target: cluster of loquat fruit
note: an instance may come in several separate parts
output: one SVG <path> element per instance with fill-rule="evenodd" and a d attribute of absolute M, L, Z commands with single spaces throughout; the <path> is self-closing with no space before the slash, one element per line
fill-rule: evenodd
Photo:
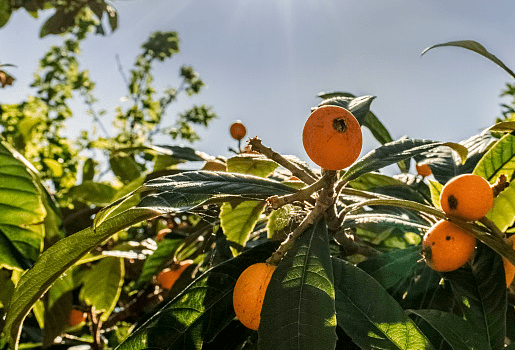
<path fill-rule="evenodd" d="M 327 105 L 318 108 L 313 111 L 306 122 L 303 131 L 303 146 L 310 159 L 324 170 L 340 170 L 348 167 L 356 161 L 362 149 L 362 133 L 359 123 L 350 111 L 338 106 Z M 475 251 L 476 239 L 470 233 L 448 220 L 440 220 L 427 231 L 423 238 L 421 253 L 426 264 L 435 271 L 444 272 L 454 271 L 466 264 Z M 475 221 L 484 218 L 493 205 L 494 193 L 489 183 L 481 177 L 473 174 L 464 174 L 452 178 L 443 188 L 440 195 L 440 206 L 449 218 L 458 218 L 464 221 Z M 233 294 L 233 305 L 237 318 L 248 328 L 255 330 L 259 327 L 261 311 L 267 288 L 277 266 L 267 262 L 253 264 L 243 271 L 236 282 Z M 232 137 L 239 141 L 246 135 L 245 127 L 238 121 L 231 126 L 230 131 Z M 507 287 L 511 284 L 515 275 L 515 267 L 503 257 Z M 416 164 L 416 172 L 423 177 L 432 175 L 431 168 L 426 164 Z M 515 242 L 515 235 L 510 237 L 510 241 Z"/>

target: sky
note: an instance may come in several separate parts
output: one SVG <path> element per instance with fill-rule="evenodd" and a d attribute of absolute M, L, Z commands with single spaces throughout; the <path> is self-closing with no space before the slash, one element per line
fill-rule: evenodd
<path fill-rule="evenodd" d="M 178 86 L 178 69 L 183 64 L 192 65 L 208 86 L 197 97 L 182 99 L 170 109 L 166 118 L 172 123 L 175 114 L 194 103 L 210 105 L 219 116 L 207 130 L 198 129 L 202 140 L 191 146 L 212 155 L 231 156 L 227 148 L 236 146 L 228 131 L 231 123 L 239 119 L 247 126 L 248 136 L 259 136 L 264 144 L 283 154 L 292 154 L 308 161 L 302 146 L 302 129 L 311 109 L 321 101 L 315 96 L 321 91 L 344 91 L 359 95 L 377 96 L 370 108 L 388 129 L 394 139 L 404 136 L 442 141 L 461 141 L 489 126 L 500 116 L 501 90 L 512 78 L 495 64 L 468 50 L 447 47 L 433 50 L 421 57 L 421 53 L 427 46 L 455 40 L 476 40 L 510 67 L 515 69 L 515 2 L 511 0 L 486 1 L 482 0 L 455 1 L 451 0 L 217 0 L 133 0 L 112 2 L 119 15 L 119 30 L 104 36 L 90 36 L 82 45 L 81 68 L 90 70 L 90 78 L 95 82 L 99 108 L 108 110 L 104 124 L 109 126 L 116 106 L 125 105 L 121 99 L 127 94 L 115 57 L 119 56 L 126 74 L 133 65 L 141 45 L 153 31 L 178 31 L 182 52 L 170 61 L 156 65 L 155 73 L 157 89 Z M 40 20 L 35 20 L 23 11 L 17 11 L 0 31 L 0 62 L 18 65 L 11 72 L 17 79 L 13 88 L 0 90 L 0 103 L 17 103 L 31 93 L 29 86 L 39 58 L 43 56 L 49 46 L 61 42 L 58 37 L 39 38 L 39 28 L 52 11 L 40 12 Z M 91 118 L 79 113 L 66 129 L 73 137 Z M 368 131 L 364 130 L 363 154 L 379 146 Z M 163 143 L 176 144 L 180 143 L 163 139 Z"/>

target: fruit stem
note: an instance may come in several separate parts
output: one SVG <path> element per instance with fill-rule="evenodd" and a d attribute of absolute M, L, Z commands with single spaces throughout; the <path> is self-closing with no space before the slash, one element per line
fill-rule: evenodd
<path fill-rule="evenodd" d="M 317 180 L 316 178 L 295 164 L 289 161 L 281 155 L 270 148 L 263 145 L 261 141 L 258 137 L 254 137 L 248 141 L 250 146 L 251 146 L 251 150 L 256 151 L 264 155 L 268 158 L 274 161 L 288 170 L 292 172 L 292 174 L 308 185 L 314 184 Z"/>
<path fill-rule="evenodd" d="M 307 228 L 307 227 L 315 222 L 325 213 L 327 209 L 333 206 L 336 198 L 334 195 L 334 186 L 336 179 L 336 171 L 324 171 L 323 178 L 327 178 L 328 182 L 322 189 L 313 209 L 304 219 L 295 230 L 291 232 L 285 240 L 266 262 L 273 265 L 278 265 L 279 263 L 286 254 L 293 246 L 296 240 Z"/>

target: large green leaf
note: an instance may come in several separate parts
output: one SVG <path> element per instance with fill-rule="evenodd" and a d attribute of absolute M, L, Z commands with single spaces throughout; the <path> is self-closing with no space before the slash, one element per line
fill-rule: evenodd
<path fill-rule="evenodd" d="M 187 211 L 214 196 L 232 195 L 237 196 L 243 200 L 263 200 L 273 195 L 282 195 L 294 193 L 296 190 L 286 185 L 280 183 L 276 181 L 249 175 L 204 171 L 193 171 L 170 176 L 166 176 L 154 179 L 147 182 L 142 186 L 142 190 L 146 190 L 150 193 L 142 199 L 138 206 L 143 207 L 155 207 L 172 208 L 177 211 Z"/>
<path fill-rule="evenodd" d="M 117 153 L 110 156 L 109 162 L 110 162 L 111 169 L 116 176 L 119 177 L 122 182 L 128 183 L 135 180 L 141 176 L 141 172 L 140 165 L 130 156 L 126 154 L 122 153 Z"/>
<path fill-rule="evenodd" d="M 442 335 L 445 340 L 449 343 L 453 350 L 470 350 L 489 349 L 490 345 L 484 341 L 484 340 L 471 323 L 456 315 L 438 310 L 409 310 L 409 312 L 419 316 L 427 322 Z"/>
<path fill-rule="evenodd" d="M 509 186 L 500 193 L 498 195 L 494 200 L 494 204 L 490 210 L 487 214 L 487 218 L 494 222 L 499 229 L 504 232 L 509 228 L 515 223 L 515 189 L 513 186 Z"/>
<path fill-rule="evenodd" d="M 478 175 L 488 180 L 491 184 L 495 183 L 497 177 L 501 174 L 505 174 L 509 180 L 515 171 L 515 136 L 510 133 L 506 135 L 493 145 L 481 159 L 476 166 L 472 174 Z"/>
<path fill-rule="evenodd" d="M 237 243 L 242 246 L 245 246 L 250 234 L 253 230 L 260 216 L 263 212 L 265 207 L 265 202 L 251 201 L 245 201 L 234 207 L 229 203 L 224 203 L 221 208 L 220 215 L 220 223 L 224 232 L 226 235 L 228 240 Z"/>
<path fill-rule="evenodd" d="M 162 212 L 147 208 L 137 208 L 128 210 L 105 221 L 94 229 L 90 227 L 61 240 L 42 253 L 34 266 L 23 275 L 17 285 L 9 305 L 5 326 L 3 331 L 11 343 L 11 347 L 16 350 L 22 323 L 32 306 L 65 271 L 89 251 L 100 244 L 116 232 L 140 222 L 159 216 Z"/>
<path fill-rule="evenodd" d="M 106 205 L 112 202 L 117 192 L 115 188 L 107 184 L 89 181 L 85 181 L 80 184 L 69 189 L 67 195 L 74 200 L 80 201 L 89 205 L 94 205 L 101 206 Z"/>
<path fill-rule="evenodd" d="M 320 220 L 311 226 L 298 238 L 293 247 L 280 263 L 273 275 L 266 292 L 261 315 L 260 325 L 258 330 L 259 338 L 259 348 L 264 349 L 304 349 L 333 350 L 336 345 L 336 321 L 333 279 L 333 274 L 329 249 L 327 228 L 324 220 Z"/>
<path fill-rule="evenodd" d="M 278 245 L 270 242 L 258 246 L 241 254 L 240 255 L 209 270 L 199 277 L 179 295 L 169 302 L 158 312 L 140 327 L 119 346 L 117 350 L 159 349 L 174 350 L 178 349 L 185 350 L 201 349 L 205 343 L 212 341 L 235 317 L 232 302 L 232 294 L 237 278 L 248 266 L 258 262 L 264 262 Z"/>
<path fill-rule="evenodd" d="M 450 281 L 452 289 L 466 319 L 475 326 L 477 333 L 481 335 L 485 343 L 490 344 L 491 349 L 502 349 L 504 346 L 504 341 L 506 333 L 506 323 L 507 297 L 503 263 L 502 257 L 483 244 L 479 244 L 477 248 L 476 253 L 471 268 L 467 267 L 445 274 L 446 279 Z"/>
<path fill-rule="evenodd" d="M 116 305 L 121 292 L 125 273 L 123 258 L 107 257 L 102 259 L 83 275 L 82 280 L 82 286 L 80 291 L 79 298 L 87 305 L 92 306 L 98 311 L 102 311 L 101 320 L 106 321 Z"/>
<path fill-rule="evenodd" d="M 46 213 L 41 193 L 34 179 L 35 175 L 27 161 L 17 152 L 4 143 L 0 143 L 0 267 L 6 267 L 12 269 L 28 269 L 37 258 L 43 247 L 43 241 L 45 233 L 44 224 Z"/>
<path fill-rule="evenodd" d="M 479 43 L 475 41 L 471 40 L 462 40 L 460 41 L 453 41 L 434 45 L 425 49 L 421 55 L 423 55 L 432 49 L 439 47 L 451 46 L 454 47 L 459 47 L 467 49 L 477 53 L 486 58 L 490 60 L 499 66 L 503 69 L 515 79 L 515 73 L 510 69 L 500 60 L 494 55 L 487 51 L 486 48 Z"/>
<path fill-rule="evenodd" d="M 342 327 L 357 345 L 364 349 L 394 349 L 413 350 L 434 349 L 425 336 L 420 331 L 415 324 L 405 313 L 401 307 L 376 280 L 360 269 L 345 261 L 332 258 L 336 296 L 336 306 L 338 326 Z"/>
<path fill-rule="evenodd" d="M 380 169 L 387 166 L 423 153 L 442 145 L 447 145 L 455 147 L 455 144 L 437 142 L 429 140 L 420 140 L 403 138 L 399 140 L 386 144 L 370 152 L 352 165 L 344 175 L 343 179 L 348 181 L 356 178 L 363 174 Z"/>

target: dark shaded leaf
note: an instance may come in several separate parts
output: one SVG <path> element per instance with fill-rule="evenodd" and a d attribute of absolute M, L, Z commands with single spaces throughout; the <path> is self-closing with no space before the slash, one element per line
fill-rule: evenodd
<path fill-rule="evenodd" d="M 421 259 L 420 249 L 419 245 L 405 249 L 399 250 L 395 250 L 391 252 L 382 254 L 376 257 L 368 259 L 357 265 L 360 268 L 366 272 L 375 279 L 386 289 L 388 289 L 396 285 L 396 284 L 412 275 L 417 262 Z"/>
<path fill-rule="evenodd" d="M 338 96 L 332 97 L 321 102 L 318 106 L 319 107 L 327 105 L 332 105 L 339 106 L 346 109 L 351 112 L 358 121 L 360 125 L 364 125 L 365 119 L 370 110 L 370 106 L 375 96 L 370 96 L 366 95 L 368 96 L 354 97 Z"/>
<path fill-rule="evenodd" d="M 115 175 L 119 177 L 122 182 L 127 183 L 132 181 L 138 179 L 141 175 L 140 167 L 133 158 L 125 154 L 121 154 L 111 155 L 109 160 L 111 169 Z"/>
<path fill-rule="evenodd" d="M 193 171 L 170 176 L 166 176 L 154 179 L 147 182 L 143 185 L 142 189 L 152 192 L 140 200 L 139 207 L 149 207 L 172 208 L 168 210 L 187 211 L 214 196 L 229 195 L 239 196 L 243 200 L 263 200 L 273 195 L 282 195 L 294 193 L 296 190 L 279 182 L 254 176 L 241 174 L 201 171 Z"/>
<path fill-rule="evenodd" d="M 365 173 L 378 170 L 389 165 L 394 164 L 400 161 L 411 158 L 422 153 L 430 150 L 442 145 L 442 143 L 429 140 L 420 140 L 403 138 L 403 139 L 388 143 L 368 153 L 351 166 L 343 176 L 343 179 L 348 181 L 356 178 Z"/>
<path fill-rule="evenodd" d="M 483 341 L 484 340 L 471 323 L 456 315 L 450 313 L 437 310 L 408 310 L 409 313 L 412 313 L 422 318 L 431 325 L 434 329 L 438 331 L 454 350 L 470 350 L 487 349 L 491 346 Z"/>
<path fill-rule="evenodd" d="M 439 183 L 444 184 L 448 182 L 452 178 L 458 175 L 466 173 L 472 173 L 476 165 L 493 142 L 497 140 L 489 134 L 483 134 L 481 135 L 476 135 L 466 140 L 460 142 L 459 144 L 467 148 L 468 152 L 467 158 L 464 164 L 461 163 L 453 153 L 451 149 L 447 147 L 438 147 L 427 152 L 421 154 L 414 159 L 418 162 L 422 162 L 426 164 L 430 167 L 435 178 Z"/>
<path fill-rule="evenodd" d="M 420 331 L 413 321 L 406 315 L 401 307 L 386 291 L 377 281 L 362 270 L 345 261 L 333 258 L 334 281 L 336 293 L 336 307 L 338 323 L 357 345 L 364 349 L 410 349 L 415 350 L 434 349 L 425 336 Z"/>
<path fill-rule="evenodd" d="M 203 343 L 213 341 L 216 337 L 235 317 L 232 302 L 232 294 L 237 278 L 248 266 L 258 262 L 264 262 L 271 254 L 277 246 L 277 243 L 270 242 L 258 246 L 241 254 L 237 257 L 221 264 L 209 270 L 199 277 L 179 295 L 169 302 L 165 306 L 124 341 L 117 349 L 122 350 L 133 350 L 153 348 L 158 349 L 174 350 L 179 349 L 183 350 L 202 349 Z"/>
<path fill-rule="evenodd" d="M 325 221 L 320 220 L 305 231 L 297 240 L 292 248 L 280 263 L 273 275 L 266 292 L 261 315 L 261 322 L 258 330 L 259 338 L 259 345 L 261 349 L 334 349 L 336 345 L 336 322 L 332 264 L 330 258 L 327 229 Z"/>
<path fill-rule="evenodd" d="M 503 262 L 501 256 L 483 244 L 478 244 L 475 258 L 470 268 L 465 267 L 449 273 L 444 274 L 446 279 L 450 281 L 453 291 L 466 319 L 476 326 L 478 334 L 483 335 L 485 343 L 489 343 L 492 349 L 503 349 L 506 330 L 505 320 L 507 304 L 506 284 L 504 273 Z"/>
<path fill-rule="evenodd" d="M 61 34 L 65 32 L 72 27 L 75 23 L 75 18 L 79 10 L 67 11 L 64 9 L 56 9 L 55 13 L 45 21 L 40 31 L 40 37 L 42 38 L 50 34 Z"/>

